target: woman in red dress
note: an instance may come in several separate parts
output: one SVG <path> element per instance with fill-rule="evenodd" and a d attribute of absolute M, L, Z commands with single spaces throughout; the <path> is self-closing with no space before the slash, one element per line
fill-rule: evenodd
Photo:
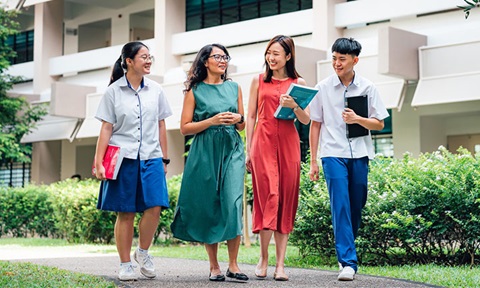
<path fill-rule="evenodd" d="M 253 206 L 253 233 L 259 233 L 261 250 L 259 260 L 255 272 L 256 278 L 263 279 L 267 276 L 268 258 L 268 246 L 273 234 L 276 242 L 276 266 L 274 274 L 274 280 L 285 281 L 289 278 L 284 271 L 284 261 L 289 233 L 293 230 L 294 221 L 298 204 L 300 169 L 300 140 L 293 120 L 281 120 L 274 117 L 274 113 L 279 105 L 292 108 L 297 119 L 304 124 L 308 124 L 310 120 L 308 112 L 300 108 L 291 96 L 285 94 L 291 83 L 306 85 L 305 80 L 300 77 L 295 68 L 295 51 L 294 42 L 289 36 L 279 35 L 271 39 L 267 46 L 265 53 L 265 72 L 253 78 L 250 89 L 248 109 L 247 134 L 247 169 L 252 173 L 253 191 L 254 195 Z"/>

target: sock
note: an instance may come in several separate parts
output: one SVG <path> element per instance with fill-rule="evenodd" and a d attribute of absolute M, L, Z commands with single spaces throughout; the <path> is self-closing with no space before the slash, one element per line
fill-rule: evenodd
<path fill-rule="evenodd" d="M 142 249 L 139 247 L 137 247 L 137 249 L 140 253 L 144 254 L 148 254 L 148 249 L 146 250 Z"/>
<path fill-rule="evenodd" d="M 120 263 L 121 268 L 123 266 L 127 266 L 132 265 L 132 262 L 130 261 L 128 262 L 124 262 Z"/>

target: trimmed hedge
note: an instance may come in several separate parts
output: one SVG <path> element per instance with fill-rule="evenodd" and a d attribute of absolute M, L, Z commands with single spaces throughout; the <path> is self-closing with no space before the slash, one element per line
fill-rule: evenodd
<path fill-rule="evenodd" d="M 114 227 L 117 213 L 97 210 L 96 206 L 100 182 L 98 180 L 88 179 L 81 181 L 67 179 L 67 180 L 55 183 L 48 186 L 44 185 L 38 186 L 31 185 L 24 188 L 0 188 L 0 236 L 26 237 L 35 236 L 44 237 L 63 238 L 72 243 L 111 243 L 114 238 Z M 157 242 L 161 234 L 166 235 L 165 239 L 169 239 L 170 231 L 169 225 L 173 220 L 173 214 L 176 204 L 181 180 L 181 176 L 176 176 L 167 180 L 170 198 L 170 209 L 163 210 L 160 222 L 155 235 L 154 242 Z M 142 215 L 137 213 L 136 224 Z"/>
<path fill-rule="evenodd" d="M 30 235 L 37 235 L 43 237 L 59 238 L 62 234 L 56 229 L 55 224 L 56 220 L 53 214 L 52 200 L 49 194 L 44 187 L 28 186 L 24 188 L 10 188 L 0 187 L 0 236 L 9 235 L 15 237 L 26 237 Z"/>
<path fill-rule="evenodd" d="M 452 154 L 442 147 L 437 152 L 423 154 L 416 158 L 406 153 L 402 159 L 378 157 L 370 162 L 369 195 L 363 214 L 363 223 L 356 243 L 360 262 L 365 265 L 428 263 L 440 263 L 449 265 L 474 264 L 479 263 L 480 245 L 480 156 L 474 157 L 466 150 L 460 149 L 458 154 Z M 29 186 L 25 188 L 0 188 L 0 237 L 6 235 L 17 237 L 39 236 L 44 237 L 61 237 L 75 243 L 112 243 L 116 213 L 97 211 L 96 206 L 99 184 L 97 180 L 76 181 L 69 179 L 47 186 Z M 321 170 L 321 181 L 313 182 L 308 179 L 309 165 L 303 163 L 300 184 L 300 196 L 295 229 L 290 236 L 290 242 L 299 248 L 301 255 L 317 255 L 323 258 L 335 259 L 334 240 L 328 194 Z M 160 239 L 166 242 L 173 241 L 169 225 L 173 221 L 182 175 L 167 179 L 171 208 L 164 210 L 154 240 L 155 244 Z M 251 175 L 246 175 L 247 194 L 251 196 Z M 141 217 L 138 213 L 136 221 Z"/>
<path fill-rule="evenodd" d="M 441 146 L 437 152 L 421 154 L 417 159 L 406 153 L 402 159 L 378 157 L 370 162 L 369 187 L 368 201 L 363 212 L 363 222 L 356 242 L 359 259 L 363 264 L 381 265 L 386 264 L 439 263 L 450 265 L 471 264 L 477 263 L 480 252 L 480 157 L 473 157 L 466 149 L 459 149 L 457 154 L 453 154 Z M 313 254 L 331 257 L 335 255 L 328 194 L 324 181 L 313 183 L 307 177 L 309 166 L 305 164 L 302 169 L 301 194 L 295 229 L 291 236 L 291 242 L 299 247 L 302 255 Z"/>

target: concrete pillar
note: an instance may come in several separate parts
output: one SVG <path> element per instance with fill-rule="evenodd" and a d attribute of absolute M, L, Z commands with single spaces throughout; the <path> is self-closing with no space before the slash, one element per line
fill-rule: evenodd
<path fill-rule="evenodd" d="M 415 157 L 416 157 L 422 152 L 420 147 L 421 143 L 420 116 L 418 111 L 410 105 L 417 84 L 408 84 L 405 97 L 400 113 L 395 109 L 392 110 L 392 124 L 394 151 L 394 158 L 402 158 L 404 153 L 409 152 Z"/>
<path fill-rule="evenodd" d="M 111 36 L 111 46 L 119 45 L 123 45 L 132 40 L 130 38 L 130 33 L 129 29 L 130 29 L 129 17 L 130 15 L 122 13 L 118 13 L 117 15 L 112 17 Z"/>
<path fill-rule="evenodd" d="M 172 35 L 176 33 L 185 32 L 186 27 L 185 20 L 185 0 L 155 0 L 155 45 L 157 49 L 153 54 L 156 55 L 155 65 L 154 65 L 152 73 L 163 76 L 170 69 L 180 66 L 180 56 L 172 55 Z"/>
<path fill-rule="evenodd" d="M 313 47 L 317 49 L 326 51 L 330 51 L 331 47 L 333 43 L 337 38 L 342 37 L 343 28 L 336 28 L 334 24 L 335 18 L 335 4 L 346 2 L 346 0 L 313 0 L 312 3 L 314 21 L 312 37 Z"/>
<path fill-rule="evenodd" d="M 64 7 L 64 0 L 54 0 L 35 5 L 34 36 L 34 80 L 33 84 L 34 88 L 34 93 L 41 93 L 50 88 L 52 83 L 55 79 L 49 75 L 49 62 L 50 58 L 63 55 L 63 29 Z M 41 100 L 51 100 L 42 98 Z"/>
<path fill-rule="evenodd" d="M 33 148 L 31 170 L 31 182 L 38 184 L 49 184 L 60 180 L 60 168 L 61 163 L 60 159 L 61 155 L 61 141 L 46 141 L 40 142 L 33 143 Z"/>

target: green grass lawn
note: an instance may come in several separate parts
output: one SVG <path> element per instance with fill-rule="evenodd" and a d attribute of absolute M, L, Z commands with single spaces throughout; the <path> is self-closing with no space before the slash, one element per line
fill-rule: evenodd
<path fill-rule="evenodd" d="M 0 287 L 4 287 L 4 283 L 8 283 L 8 287 L 30 287 L 29 283 L 34 280 L 41 287 L 71 287 L 75 286 L 90 287 L 115 287 L 113 283 L 107 282 L 102 278 L 65 271 L 54 268 L 39 266 L 31 264 L 0 261 Z M 364 274 L 397 278 L 447 287 L 480 287 L 480 266 L 471 268 L 466 266 L 456 267 L 447 267 L 430 264 L 428 265 L 396 266 L 383 266 L 379 267 L 367 266 L 360 266 L 359 273 Z M 68 246 L 74 249 L 96 253 L 116 253 L 115 245 L 72 245 L 63 240 L 53 239 L 34 239 L 12 238 L 6 239 L 0 238 L 0 246 L 40 247 L 45 246 Z M 157 257 L 181 258 L 203 260 L 209 260 L 203 245 L 176 245 L 166 246 L 154 245 L 150 250 L 151 254 Z M 335 259 L 323 259 L 319 257 L 300 258 L 297 247 L 289 246 L 287 250 L 286 267 L 297 267 L 327 270 L 338 270 Z M 239 263 L 256 264 L 259 253 L 259 248 L 256 244 L 250 247 L 240 246 Z M 219 261 L 228 262 L 228 256 L 225 243 L 219 246 Z M 275 265 L 275 248 L 273 244 L 269 249 L 269 265 Z M 324 263 L 335 263 L 330 265 Z M 53 282 L 57 286 L 52 286 Z"/>

